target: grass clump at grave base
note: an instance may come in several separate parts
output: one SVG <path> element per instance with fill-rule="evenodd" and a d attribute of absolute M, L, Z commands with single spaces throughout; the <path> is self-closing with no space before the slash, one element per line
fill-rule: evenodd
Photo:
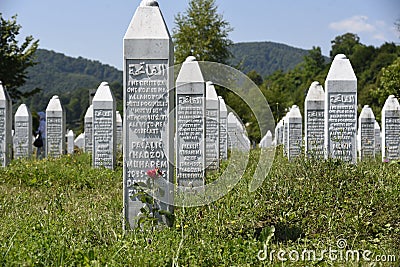
<path fill-rule="evenodd" d="M 130 266 L 170 266 L 174 263 L 184 266 L 226 266 L 281 265 L 275 254 L 273 262 L 258 260 L 257 255 L 263 248 L 273 225 L 276 231 L 267 245 L 268 251 L 282 249 L 286 251 L 297 250 L 300 254 L 305 249 L 318 251 L 331 248 L 336 250 L 336 241 L 344 238 L 349 246 L 345 249 L 370 250 L 377 255 L 396 255 L 397 263 L 387 263 L 390 267 L 400 262 L 400 164 L 386 164 L 374 161 L 351 165 L 333 161 L 306 161 L 302 159 L 294 162 L 288 162 L 278 150 L 273 166 L 261 188 L 252 194 L 248 190 L 248 185 L 252 178 L 249 170 L 228 195 L 210 205 L 196 208 L 175 208 L 175 224 L 172 228 L 136 230 L 126 234 L 122 229 L 122 171 L 120 164 L 115 171 L 91 168 L 90 156 L 83 154 L 39 161 L 15 161 L 8 167 L 0 170 L 0 265 L 53 266 L 89 265 Z M 323 260 L 314 262 L 286 261 L 285 266 L 319 265 L 324 266 L 359 266 L 356 261 L 348 262 L 332 261 L 327 255 Z M 259 151 L 251 151 L 249 169 L 254 170 Z"/>

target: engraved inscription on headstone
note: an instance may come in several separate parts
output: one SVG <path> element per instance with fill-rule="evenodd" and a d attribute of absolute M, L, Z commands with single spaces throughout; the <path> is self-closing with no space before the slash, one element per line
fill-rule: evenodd
<path fill-rule="evenodd" d="M 107 82 L 102 82 L 98 88 L 93 99 L 93 117 L 92 144 L 93 142 L 92 161 L 93 167 L 99 167 L 103 166 L 109 169 L 114 169 L 115 165 L 116 141 L 115 143 L 116 131 L 116 107 L 114 97 Z"/>
<path fill-rule="evenodd" d="M 220 146 L 220 159 L 225 160 L 229 157 L 227 152 L 228 148 L 227 139 L 227 115 L 228 117 L 227 108 L 224 99 L 220 96 L 219 95 L 220 113 L 220 140 L 219 138 Z"/>
<path fill-rule="evenodd" d="M 356 163 L 357 156 L 356 152 L 357 148 L 357 79 L 350 62 L 344 54 L 338 54 L 333 61 L 326 80 L 325 87 L 326 91 L 325 100 L 325 139 L 324 143 L 325 149 L 325 158 L 336 158 L 348 162 Z"/>
<path fill-rule="evenodd" d="M 387 99 L 382 110 L 382 160 L 385 161 L 397 160 L 400 159 L 400 105 L 398 99 L 391 94 Z"/>
<path fill-rule="evenodd" d="M 317 82 L 313 82 L 310 87 L 307 95 L 305 101 L 304 109 L 305 119 L 305 152 L 307 156 L 311 157 L 320 158 L 324 157 L 324 105 L 325 94 L 321 85 Z"/>
<path fill-rule="evenodd" d="M 29 110 L 25 104 L 21 104 L 18 108 L 15 115 L 15 121 L 14 144 L 14 158 L 28 158 L 32 156 L 32 119 L 31 114 Z"/>
<path fill-rule="evenodd" d="M 177 78 L 176 85 L 176 130 L 177 134 L 176 147 L 176 165 L 178 185 L 189 187 L 199 187 L 205 184 L 204 178 L 205 172 L 205 132 L 206 128 L 205 121 L 205 92 L 206 94 L 205 82 L 198 63 L 194 57 L 188 57 L 182 66 Z"/>
<path fill-rule="evenodd" d="M 238 140 L 236 131 L 237 127 L 236 121 L 236 117 L 231 111 L 228 115 L 227 122 L 227 129 L 228 129 L 227 133 L 228 143 L 228 147 L 230 150 L 237 149 L 238 149 Z"/>
<path fill-rule="evenodd" d="M 45 138 L 46 143 L 45 147 L 47 156 L 56 157 L 60 156 L 65 153 L 65 114 L 59 98 L 55 94 L 50 100 L 46 109 L 46 140 Z"/>
<path fill-rule="evenodd" d="M 288 144 L 287 155 L 289 160 L 292 160 L 297 157 L 301 155 L 302 151 L 302 117 L 299 109 L 298 106 L 294 105 L 287 116 L 288 138 Z"/>
<path fill-rule="evenodd" d="M 12 151 L 12 103 L 8 93 L 5 87 L 4 88 L 0 80 L 0 166 L 4 167 L 8 165 L 11 159 Z"/>
<path fill-rule="evenodd" d="M 359 157 L 360 155 L 360 160 L 368 159 L 369 158 L 371 159 L 375 157 L 375 117 L 371 108 L 367 105 L 365 105 L 362 110 L 360 114 L 359 120 L 360 148 Z"/>
<path fill-rule="evenodd" d="M 92 133 L 93 129 L 93 105 L 91 104 L 87 110 L 87 111 L 84 118 L 84 130 L 85 134 L 84 145 L 84 151 L 91 154 L 92 153 L 93 143 L 92 145 L 93 139 Z"/>
<path fill-rule="evenodd" d="M 174 116 L 173 112 L 175 97 L 173 87 L 173 70 L 169 67 L 173 66 L 173 45 L 171 37 L 162 15 L 157 1 L 142 1 L 135 13 L 128 27 L 123 40 L 124 60 L 124 83 L 123 141 L 122 145 L 124 165 L 124 204 L 125 228 L 135 228 L 142 209 L 146 204 L 142 203 L 135 195 L 137 191 L 134 186 L 141 182 L 147 182 L 150 178 L 146 172 L 157 170 L 157 179 L 151 180 L 159 186 L 163 194 L 156 195 L 155 205 L 159 209 L 173 213 L 174 174 L 173 162 L 174 158 L 173 140 L 174 132 Z M 171 223 L 164 215 L 158 218 L 167 224 Z"/>
<path fill-rule="evenodd" d="M 381 143 L 382 141 L 381 136 L 381 129 L 379 124 L 376 120 L 374 129 L 375 133 L 375 155 L 377 155 L 381 153 Z"/>
<path fill-rule="evenodd" d="M 219 100 L 214 86 L 211 82 L 207 82 L 206 85 L 206 155 L 205 153 L 206 161 L 206 166 L 207 170 L 219 170 L 219 143 L 220 127 L 219 123 L 220 117 L 220 111 Z"/>

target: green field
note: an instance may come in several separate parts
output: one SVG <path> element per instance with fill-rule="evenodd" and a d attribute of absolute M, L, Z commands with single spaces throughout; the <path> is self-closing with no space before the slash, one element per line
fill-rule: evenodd
<path fill-rule="evenodd" d="M 377 263 L 373 266 L 400 266 L 400 164 L 396 162 L 385 164 L 378 162 L 365 162 L 354 166 L 334 161 L 299 161 L 290 163 L 278 152 L 271 170 L 262 187 L 253 193 L 249 193 L 248 186 L 259 154 L 257 150 L 251 152 L 248 170 L 237 186 L 226 196 L 210 205 L 198 208 L 176 208 L 174 227 L 154 230 L 149 227 L 125 233 L 122 229 L 122 163 L 113 171 L 91 168 L 89 155 L 82 154 L 41 161 L 14 161 L 9 167 L 0 169 L 0 266 L 160 266 L 283 266 L 372 266 L 362 255 L 369 251 L 367 258 L 374 260 L 378 258 L 393 261 L 388 263 Z M 304 251 L 315 251 L 316 260 L 300 259 Z M 346 261 L 345 256 L 349 250 L 354 257 Z M 347 244 L 341 251 L 338 247 L 345 240 Z M 356 261 L 355 252 L 360 253 L 360 262 Z M 262 262 L 257 256 L 266 257 Z"/>

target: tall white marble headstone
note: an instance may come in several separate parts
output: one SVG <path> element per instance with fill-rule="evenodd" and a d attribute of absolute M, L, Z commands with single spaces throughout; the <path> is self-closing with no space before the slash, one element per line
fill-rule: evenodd
<path fill-rule="evenodd" d="M 3 86 L 0 80 L 0 166 L 6 167 L 10 162 L 12 154 L 12 148 L 13 144 L 12 139 L 12 103 L 8 93 L 5 87 Z"/>
<path fill-rule="evenodd" d="M 220 113 L 220 136 L 219 140 L 220 148 L 220 159 L 225 160 L 228 158 L 228 152 L 227 133 L 227 115 L 228 117 L 227 108 L 224 99 L 220 96 L 219 95 Z"/>
<path fill-rule="evenodd" d="M 265 147 L 267 148 L 272 147 L 272 135 L 271 131 L 268 131 L 266 135 L 265 136 Z"/>
<path fill-rule="evenodd" d="M 238 147 L 237 128 L 237 124 L 236 117 L 231 111 L 228 115 L 227 120 L 227 134 L 228 142 L 227 142 L 229 150 L 237 149 Z"/>
<path fill-rule="evenodd" d="M 92 102 L 93 108 L 93 118 L 92 141 L 93 146 L 92 155 L 92 163 L 93 167 L 97 168 L 102 166 L 109 169 L 113 170 L 115 166 L 116 162 L 116 105 L 114 96 L 107 82 L 102 82 L 98 88 Z"/>
<path fill-rule="evenodd" d="M 116 111 L 116 137 L 117 151 L 122 152 L 122 144 L 123 140 L 122 136 L 123 130 L 123 123 L 122 118 L 119 112 L 120 111 Z"/>
<path fill-rule="evenodd" d="M 84 151 L 91 154 L 92 153 L 93 145 L 93 137 L 92 133 L 93 129 L 93 105 L 91 104 L 87 110 L 84 119 L 84 130 L 85 134 L 84 145 Z"/>
<path fill-rule="evenodd" d="M 287 153 L 288 159 L 291 160 L 300 156 L 302 152 L 302 143 L 303 139 L 302 134 L 302 118 L 299 107 L 295 105 L 290 109 L 289 115 L 288 113 L 287 118 L 287 125 L 288 129 L 287 134 L 288 134 L 288 138 L 287 145 L 288 143 Z"/>
<path fill-rule="evenodd" d="M 25 104 L 21 104 L 18 108 L 15 114 L 14 118 L 15 122 L 14 141 L 13 140 L 14 146 L 14 158 L 30 158 L 32 155 L 32 117 L 30 112 L 28 108 Z"/>
<path fill-rule="evenodd" d="M 390 95 L 387 99 L 382 110 L 382 142 L 381 146 L 382 152 L 382 160 L 385 161 L 397 160 L 400 159 L 400 105 L 398 100 L 394 95 Z"/>
<path fill-rule="evenodd" d="M 350 62 L 344 54 L 337 54 L 332 63 L 325 82 L 325 121 L 324 136 L 325 158 L 331 158 L 340 159 L 346 162 L 356 163 L 357 157 L 357 79 Z"/>
<path fill-rule="evenodd" d="M 313 82 L 310 87 L 308 91 L 307 95 L 305 99 L 304 109 L 305 123 L 305 152 L 307 156 L 311 157 L 320 158 L 324 158 L 324 123 L 325 93 L 322 87 L 319 82 Z"/>
<path fill-rule="evenodd" d="M 84 150 L 85 140 L 85 133 L 82 133 L 76 137 L 74 141 L 74 145 L 80 149 Z"/>
<path fill-rule="evenodd" d="M 220 106 L 218 96 L 215 89 L 214 84 L 210 81 L 206 83 L 206 155 L 206 166 L 207 170 L 218 170 L 220 158 L 219 154 L 220 140 Z"/>
<path fill-rule="evenodd" d="M 289 127 L 288 119 L 290 111 L 286 113 L 286 114 L 283 118 L 283 150 L 283 154 L 286 158 L 288 156 L 289 142 L 288 135 L 289 129 L 288 125 Z"/>
<path fill-rule="evenodd" d="M 46 144 L 45 146 L 46 152 L 46 157 L 58 157 L 64 154 L 66 149 L 65 144 L 65 137 L 66 133 L 65 126 L 66 121 L 65 120 L 65 113 L 61 104 L 59 97 L 55 94 L 50 100 L 46 109 L 46 136 L 45 140 Z"/>
<path fill-rule="evenodd" d="M 67 134 L 67 153 L 69 154 L 73 154 L 74 152 L 74 147 L 75 135 L 73 131 L 74 130 L 69 130 Z"/>
<path fill-rule="evenodd" d="M 381 134 L 381 129 L 379 124 L 376 120 L 375 122 L 374 130 L 375 132 L 375 154 L 376 156 L 381 153 L 381 145 L 382 141 Z"/>
<path fill-rule="evenodd" d="M 367 105 L 365 105 L 362 110 L 359 117 L 359 123 L 358 127 L 359 131 L 360 147 L 359 156 L 360 160 L 371 159 L 375 158 L 375 117 L 373 112 L 371 108 Z"/>
<path fill-rule="evenodd" d="M 283 142 L 283 119 L 280 119 L 275 128 L 275 137 L 274 142 L 276 146 L 281 145 Z"/>
<path fill-rule="evenodd" d="M 183 64 L 177 78 L 176 85 L 176 133 L 177 131 L 176 149 L 177 153 L 176 158 L 176 165 L 178 185 L 185 186 L 192 186 L 196 187 L 204 185 L 205 181 L 204 179 L 206 162 L 205 161 L 205 135 L 206 131 L 205 116 L 205 98 L 206 88 L 204 79 L 198 63 L 194 57 L 189 56 Z"/>
<path fill-rule="evenodd" d="M 174 150 L 173 146 L 174 128 L 174 100 L 173 71 L 170 67 L 174 65 L 174 52 L 172 40 L 157 1 L 143 0 L 134 15 L 125 34 L 123 42 L 124 59 L 123 124 L 123 154 L 124 168 L 123 172 L 124 182 L 124 213 L 126 222 L 131 228 L 136 226 L 137 217 L 143 205 L 139 199 L 134 196 L 136 192 L 134 185 L 140 182 L 146 182 L 149 178 L 146 172 L 157 168 L 161 176 L 156 180 L 170 185 L 174 185 Z M 173 203 L 173 188 L 163 187 L 164 194 L 163 199 L 158 202 L 160 209 L 173 213 L 173 206 L 164 203 Z M 169 224 L 163 216 L 164 221 Z"/>

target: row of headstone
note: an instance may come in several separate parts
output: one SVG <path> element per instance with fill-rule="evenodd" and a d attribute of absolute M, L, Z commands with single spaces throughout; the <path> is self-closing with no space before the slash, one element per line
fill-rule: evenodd
<path fill-rule="evenodd" d="M 398 100 L 392 95 L 388 97 L 382 110 L 382 133 L 372 110 L 368 105 L 364 106 L 357 121 L 357 80 L 350 62 L 344 55 L 338 54 L 333 61 L 325 83 L 326 93 L 318 82 L 313 82 L 308 91 L 304 105 L 304 132 L 304 149 L 306 156 L 320 159 L 334 158 L 353 163 L 357 162 L 357 151 L 359 160 L 373 158 L 381 152 L 383 161 L 400 159 L 400 108 Z M 297 129 L 301 122 L 301 114 L 294 105 L 285 116 L 278 123 L 275 129 L 274 145 L 283 144 L 283 153 L 290 159 L 299 156 L 302 148 L 301 129 Z M 261 148 L 265 146 L 266 135 L 260 144 Z M 293 121 L 300 123 L 293 128 Z"/>

